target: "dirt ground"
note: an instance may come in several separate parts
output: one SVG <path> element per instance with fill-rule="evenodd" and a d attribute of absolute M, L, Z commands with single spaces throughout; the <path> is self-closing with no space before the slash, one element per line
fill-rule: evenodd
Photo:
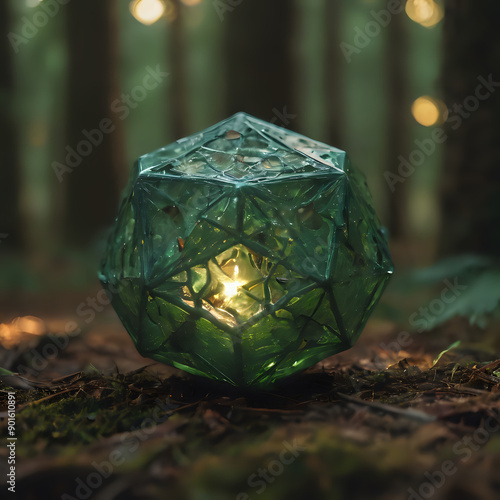
<path fill-rule="evenodd" d="M 197 500 L 314 498 L 362 500 L 437 499 L 469 500 L 500 498 L 500 395 L 500 366 L 497 324 L 482 332 L 469 326 L 465 320 L 455 319 L 428 333 L 405 332 L 396 322 L 372 318 L 355 348 L 322 362 L 270 392 L 252 392 L 198 378 L 141 357 L 109 306 L 88 323 L 79 324 L 80 334 L 69 336 L 62 333 L 73 317 L 59 313 L 74 299 L 65 297 L 53 313 L 43 302 L 30 310 L 32 316 L 13 323 L 7 322 L 0 327 L 0 367 L 23 375 L 1 375 L 0 408 L 2 434 L 9 436 L 9 392 L 15 400 L 15 451 L 16 499 L 91 499 L 104 500 L 187 498 Z M 1 488 L 7 493 L 10 450 L 5 444 L 0 448 Z M 436 357 L 458 339 L 462 342 L 435 362 Z M 26 314 L 29 308 L 21 307 L 16 310 Z"/>

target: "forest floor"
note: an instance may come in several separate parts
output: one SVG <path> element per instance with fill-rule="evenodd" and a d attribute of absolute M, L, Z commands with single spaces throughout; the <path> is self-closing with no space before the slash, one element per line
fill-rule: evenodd
<path fill-rule="evenodd" d="M 211 500 L 286 499 L 417 500 L 422 498 L 470 500 L 500 498 L 500 365 L 497 326 L 481 333 L 458 318 L 428 333 L 407 333 L 391 320 L 371 319 L 355 348 L 320 363 L 271 392 L 253 392 L 191 376 L 141 357 L 111 309 L 107 307 L 75 337 L 61 336 L 69 345 L 52 352 L 48 345 L 56 343 L 52 335 L 63 331 L 68 318 L 45 316 L 43 324 L 30 318 L 24 321 L 31 333 L 12 335 L 23 329 L 20 323 L 0 325 L 0 367 L 27 374 L 1 376 L 0 409 L 2 435 L 8 434 L 8 394 L 13 391 L 16 403 L 15 429 L 16 491 L 18 499 L 94 499 L 98 500 L 189 499 Z M 0 450 L 2 499 L 9 486 L 6 482 L 10 449 L 3 444 Z M 463 343 L 435 360 L 437 356 L 458 339 Z"/>

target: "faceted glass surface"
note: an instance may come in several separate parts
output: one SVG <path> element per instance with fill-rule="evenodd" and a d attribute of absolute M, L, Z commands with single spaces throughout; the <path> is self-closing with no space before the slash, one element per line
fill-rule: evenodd
<path fill-rule="evenodd" d="M 114 307 L 141 354 L 189 372 L 238 385 L 269 387 L 279 380 L 354 345 L 383 290 L 393 267 L 383 231 L 373 209 L 370 195 L 363 177 L 352 169 L 344 152 L 244 114 L 240 113 L 214 126 L 137 159 L 108 244 L 99 279 L 110 293 Z"/>

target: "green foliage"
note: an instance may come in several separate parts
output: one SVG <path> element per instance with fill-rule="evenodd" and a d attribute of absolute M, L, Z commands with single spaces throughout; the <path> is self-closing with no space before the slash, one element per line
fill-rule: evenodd
<path fill-rule="evenodd" d="M 451 350 L 455 348 L 460 346 L 461 342 L 462 341 L 457 341 L 453 343 L 449 346 L 449 347 L 441 352 L 434 360 L 432 365 L 433 367 L 438 363 L 442 356 Z"/>
<path fill-rule="evenodd" d="M 429 268 L 417 272 L 414 277 L 416 281 L 422 284 L 444 283 L 448 286 L 452 284 L 457 284 L 461 287 L 453 299 L 446 302 L 442 312 L 434 315 L 427 323 L 427 329 L 431 329 L 456 316 L 463 316 L 469 319 L 470 324 L 485 328 L 491 319 L 500 313 L 500 263 L 484 256 L 467 254 L 446 259 Z"/>

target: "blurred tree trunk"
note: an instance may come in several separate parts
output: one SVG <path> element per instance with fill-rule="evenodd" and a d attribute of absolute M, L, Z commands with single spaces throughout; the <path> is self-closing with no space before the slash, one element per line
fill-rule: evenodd
<path fill-rule="evenodd" d="M 311 1 L 307 0 L 294 0 L 294 15 L 295 25 L 293 46 L 294 60 L 294 77 L 298 116 L 297 121 L 300 131 L 310 137 L 342 149 L 346 149 L 344 132 L 346 123 L 345 110 L 344 73 L 347 61 L 341 48 L 341 29 L 345 11 L 341 2 L 326 0 Z"/>
<path fill-rule="evenodd" d="M 386 131 L 387 143 L 387 170 L 399 176 L 398 167 L 400 163 L 400 156 L 408 158 L 410 147 L 409 143 L 410 129 L 410 103 L 407 61 L 409 43 L 407 29 L 408 18 L 403 14 L 397 14 L 392 17 L 387 29 L 387 42 L 386 57 L 388 102 Z M 408 182 L 396 185 L 394 192 L 389 194 L 388 209 L 388 224 L 391 237 L 397 240 L 404 240 L 407 233 L 407 218 Z"/>
<path fill-rule="evenodd" d="M 82 161 L 74 160 L 75 167 L 61 179 L 66 189 L 66 230 L 69 241 L 73 244 L 87 244 L 102 229 L 112 222 L 117 211 L 119 192 L 123 184 L 123 176 L 126 172 L 123 148 L 123 137 L 122 120 L 126 118 L 126 107 L 120 95 L 117 70 L 118 58 L 118 38 L 116 0 L 73 0 L 67 5 L 68 91 L 66 149 L 63 156 L 68 156 L 68 145 Z M 86 147 L 89 143 L 91 152 Z"/>
<path fill-rule="evenodd" d="M 176 15 L 174 20 L 169 24 L 170 38 L 169 42 L 171 71 L 170 102 L 173 127 L 173 133 L 176 140 L 185 136 L 189 133 L 187 101 L 186 54 L 186 50 L 185 35 L 183 23 L 184 13 L 185 6 L 178 0 L 171 0 L 172 4 L 175 8 Z"/>
<path fill-rule="evenodd" d="M 293 3 L 289 0 L 254 0 L 230 3 L 220 1 L 213 6 L 219 6 L 218 12 L 222 22 L 226 25 L 226 103 L 228 116 L 239 111 L 244 111 L 264 120 L 272 121 L 277 125 L 293 129 L 294 107 L 292 85 L 292 75 L 291 46 L 293 30 Z M 224 5 L 230 8 L 224 10 Z"/>
<path fill-rule="evenodd" d="M 450 114 L 447 127 L 448 138 L 445 144 L 444 168 L 441 183 L 442 229 L 441 234 L 441 253 L 477 252 L 498 255 L 500 244 L 500 93 L 499 85 L 500 37 L 497 23 L 500 18 L 500 2 L 489 1 L 483 2 L 468 0 L 447 0 L 445 4 L 444 37 L 444 56 L 442 84 Z"/>
<path fill-rule="evenodd" d="M 185 78 L 189 81 L 185 97 L 188 114 L 189 131 L 199 131 L 217 122 L 226 118 L 224 85 L 225 77 L 223 66 L 224 59 L 223 40 L 225 36 L 225 31 L 218 16 L 214 13 L 214 4 L 210 1 L 206 1 L 189 6 L 184 3 L 182 17 L 185 48 Z"/>
<path fill-rule="evenodd" d="M 5 247 L 16 248 L 20 246 L 21 242 L 22 227 L 20 217 L 19 197 L 20 189 L 20 168 L 18 155 L 16 129 L 14 121 L 12 96 L 14 92 L 14 78 L 12 60 L 14 52 L 7 35 L 11 31 L 9 2 L 0 2 L 0 31 L 3 35 L 0 45 L 0 150 L 2 155 L 0 171 L 0 185 L 2 189 L 2 195 L 0 199 L 0 248 Z"/>
<path fill-rule="evenodd" d="M 327 111 L 326 121 L 327 135 L 326 142 L 342 150 L 345 139 L 342 134 L 345 122 L 344 107 L 345 96 L 343 96 L 342 75 L 342 68 L 346 65 L 346 60 L 340 47 L 342 41 L 340 37 L 341 28 L 342 10 L 341 2 L 327 0 L 325 7 L 325 21 L 327 25 L 326 34 L 326 59 L 325 63 L 326 83 L 326 89 L 325 104 Z"/>

